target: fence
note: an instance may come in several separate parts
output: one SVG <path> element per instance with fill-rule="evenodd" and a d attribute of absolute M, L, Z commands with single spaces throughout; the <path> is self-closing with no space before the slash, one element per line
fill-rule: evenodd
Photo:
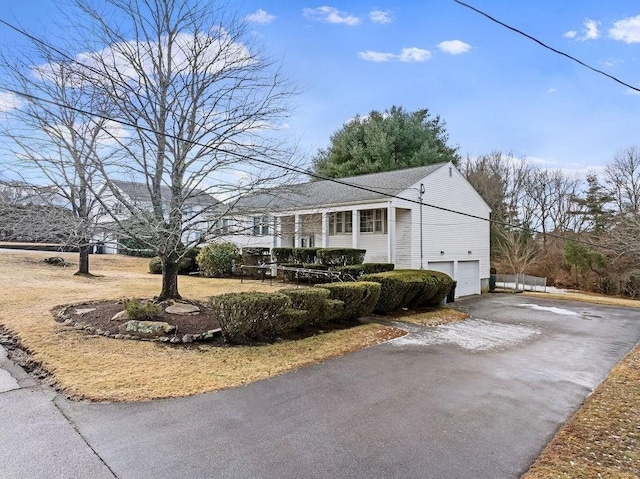
<path fill-rule="evenodd" d="M 496 288 L 516 290 L 517 291 L 525 291 L 523 290 L 546 292 L 546 278 L 539 277 L 522 274 L 508 275 L 502 274 L 491 275 L 495 278 L 495 284 Z"/>

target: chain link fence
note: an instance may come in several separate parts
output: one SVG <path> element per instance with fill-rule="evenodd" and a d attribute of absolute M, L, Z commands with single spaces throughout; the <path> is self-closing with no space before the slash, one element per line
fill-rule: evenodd
<path fill-rule="evenodd" d="M 531 291 L 546 292 L 546 278 L 539 277 L 523 274 L 507 275 L 509 274 L 496 274 L 491 276 L 495 281 L 495 287 L 501 289 L 506 289 L 520 291 Z"/>

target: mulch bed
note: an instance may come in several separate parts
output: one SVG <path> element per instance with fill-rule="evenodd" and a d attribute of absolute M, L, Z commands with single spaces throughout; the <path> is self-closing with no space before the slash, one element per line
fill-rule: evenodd
<path fill-rule="evenodd" d="M 90 333 L 122 339 L 148 339 L 172 342 L 188 342 L 206 340 L 220 340 L 220 333 L 208 335 L 213 337 L 203 338 L 208 332 L 218 330 L 220 326 L 209 307 L 202 303 L 194 301 L 181 301 L 181 303 L 189 303 L 198 306 L 201 312 L 189 315 L 166 313 L 165 308 L 173 303 L 173 301 L 161 303 L 161 314 L 152 320 L 164 322 L 175 327 L 175 331 L 167 334 L 151 335 L 125 331 L 125 323 L 130 320 L 126 318 L 113 319 L 116 314 L 124 310 L 124 305 L 122 301 L 106 301 L 88 302 L 56 308 L 53 312 L 56 320 L 74 328 L 78 330 L 84 330 Z"/>

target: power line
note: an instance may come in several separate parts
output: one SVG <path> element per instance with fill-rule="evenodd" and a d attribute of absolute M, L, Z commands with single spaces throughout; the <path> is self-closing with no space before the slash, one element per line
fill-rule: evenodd
<path fill-rule="evenodd" d="M 591 66 L 577 58 L 573 56 L 548 45 L 540 40 L 520 30 L 501 21 L 479 9 L 460 0 L 453 0 L 454 2 L 471 10 L 504 27 L 529 39 L 543 47 L 555 53 L 565 57 L 592 71 L 605 76 L 614 81 L 635 91 L 640 92 L 640 88 L 634 86 L 621 80 L 618 78 L 604 71 Z"/>

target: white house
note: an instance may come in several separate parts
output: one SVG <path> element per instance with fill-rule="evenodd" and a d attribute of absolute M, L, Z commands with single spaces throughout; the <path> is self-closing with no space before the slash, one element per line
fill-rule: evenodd
<path fill-rule="evenodd" d="M 240 199 L 234 207 L 234 215 L 223 218 L 219 226 L 219 239 L 232 241 L 241 246 L 286 247 L 350 247 L 366 249 L 365 262 L 393 262 L 397 268 L 430 269 L 445 272 L 457 281 L 456 296 L 475 295 L 488 288 L 490 261 L 490 208 L 452 163 L 440 163 L 433 165 L 339 179 L 316 181 L 266 190 Z"/>
<path fill-rule="evenodd" d="M 151 194 L 148 186 L 144 183 L 116 180 L 111 180 L 112 188 L 105 184 L 100 189 L 97 194 L 101 198 L 101 203 L 96 213 L 98 229 L 94 242 L 101 245 L 102 253 L 118 253 L 120 248 L 117 237 L 109 226 L 113 225 L 114 217 L 121 221 L 144 215 L 153 209 Z M 189 190 L 181 205 L 181 210 L 184 220 L 182 240 L 185 244 L 198 239 L 209 230 L 215 219 L 209 220 L 211 214 L 221 203 L 205 191 L 194 188 Z M 161 195 L 165 212 L 168 208 L 168 202 L 172 194 L 171 189 L 164 184 L 161 188 Z M 100 224 L 107 226 L 101 229 Z"/>

